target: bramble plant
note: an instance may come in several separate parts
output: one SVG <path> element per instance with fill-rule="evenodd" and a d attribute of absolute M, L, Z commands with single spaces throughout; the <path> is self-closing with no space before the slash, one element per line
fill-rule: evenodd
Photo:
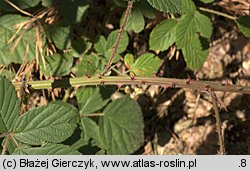
<path fill-rule="evenodd" d="M 213 26 L 212 15 L 218 15 L 233 21 L 243 35 L 250 38 L 250 16 L 232 16 L 212 9 L 214 0 L 116 0 L 109 2 L 105 9 L 99 9 L 93 1 L 85 0 L 2 0 L 0 4 L 0 74 L 0 128 L 1 154 L 133 154 L 145 144 L 143 112 L 140 106 L 136 101 L 125 95 L 114 100 L 111 96 L 124 85 L 157 85 L 165 88 L 188 88 L 209 93 L 213 99 L 217 123 L 221 155 L 225 153 L 220 121 L 215 91 L 236 92 L 250 94 L 250 87 L 198 80 L 166 78 L 157 77 L 157 73 L 164 60 L 159 54 L 168 52 L 168 49 L 174 47 L 182 54 L 188 68 L 195 71 L 201 68 L 208 56 L 210 39 L 213 32 Z M 51 93 L 53 101 L 46 105 L 30 109 L 25 108 L 28 104 L 27 100 L 29 93 L 41 89 L 49 90 L 42 92 L 44 96 Z M 149 32 L 148 45 L 146 53 L 135 53 L 132 49 L 133 43 L 132 37 L 143 32 Z M 154 24 L 148 25 L 149 21 L 153 21 Z"/>

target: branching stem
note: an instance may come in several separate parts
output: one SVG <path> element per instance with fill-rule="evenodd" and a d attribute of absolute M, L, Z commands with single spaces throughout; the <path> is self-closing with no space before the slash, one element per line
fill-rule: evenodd
<path fill-rule="evenodd" d="M 110 69 L 114 59 L 115 59 L 120 41 L 121 41 L 124 30 L 125 27 L 130 13 L 133 6 L 133 1 L 129 1 L 127 7 L 127 8 L 124 15 L 124 19 L 118 34 L 115 44 L 114 43 L 112 54 L 110 59 L 106 65 L 106 66 L 102 74 L 100 75 L 104 76 Z"/>

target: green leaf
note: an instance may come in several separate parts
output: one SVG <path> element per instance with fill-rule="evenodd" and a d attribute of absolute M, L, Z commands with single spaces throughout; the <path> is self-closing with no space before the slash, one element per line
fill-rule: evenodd
<path fill-rule="evenodd" d="M 130 31 L 134 31 L 135 33 L 139 33 L 143 30 L 145 25 L 145 21 L 142 13 L 139 8 L 134 8 L 132 9 L 127 21 L 125 28 L 125 30 Z M 122 25 L 124 20 L 124 14 L 123 17 L 121 19 L 120 25 Z"/>
<path fill-rule="evenodd" d="M 72 48 L 70 52 L 70 54 L 73 54 L 71 55 L 77 58 L 79 58 L 87 54 L 90 49 L 91 49 L 92 45 L 92 43 L 88 40 L 89 39 L 83 36 L 80 37 L 76 39 L 77 40 L 72 41 Z"/>
<path fill-rule="evenodd" d="M 147 2 L 149 1 L 141 0 L 143 1 L 138 0 L 137 1 L 133 1 L 135 2 L 133 6 L 133 9 L 135 9 L 135 8 L 139 10 L 144 16 L 150 19 L 154 19 L 156 17 L 155 13 L 155 9 Z M 127 7 L 127 2 L 126 2 L 123 0 L 114 0 L 114 3 L 119 6 L 124 7 L 124 8 Z"/>
<path fill-rule="evenodd" d="M 177 26 L 176 30 L 177 42 L 176 42 L 178 47 L 181 48 L 185 46 L 186 44 L 190 44 L 190 42 L 192 38 L 195 34 L 196 30 L 196 28 L 194 20 L 194 16 L 192 15 L 185 15 L 183 16 L 182 16 Z"/>
<path fill-rule="evenodd" d="M 85 5 L 87 4 L 80 6 L 81 5 L 77 6 L 76 20 L 75 18 L 76 23 L 80 23 L 84 18 L 84 16 L 86 13 L 89 7 L 89 5 Z"/>
<path fill-rule="evenodd" d="M 58 77 L 68 75 L 73 64 L 73 56 L 72 58 L 71 54 L 57 54 L 59 53 L 48 56 L 45 58 L 46 64 L 46 69 L 45 69 L 42 61 L 40 61 L 39 66 L 40 64 L 40 68 L 43 74 L 47 76 L 54 76 Z"/>
<path fill-rule="evenodd" d="M 130 69 L 132 66 L 133 68 L 134 60 L 134 56 L 131 54 L 126 54 L 124 58 L 124 62 L 127 68 Z"/>
<path fill-rule="evenodd" d="M 117 30 L 112 32 L 111 32 L 107 40 L 106 51 L 113 49 L 114 46 L 117 38 L 118 36 L 119 30 Z M 122 37 L 121 42 L 119 44 L 117 51 L 119 53 L 121 53 L 126 50 L 127 44 L 128 46 L 128 37 L 126 33 L 124 32 L 123 36 Z"/>
<path fill-rule="evenodd" d="M 0 76 L 0 132 L 2 133 L 6 133 L 11 131 L 12 129 L 13 131 L 13 124 L 18 117 L 19 116 L 20 104 L 19 99 L 18 101 L 14 86 L 11 83 L 11 82 L 4 77 Z"/>
<path fill-rule="evenodd" d="M 150 19 L 152 19 L 156 18 L 155 11 L 155 9 L 148 3 L 149 2 L 144 0 L 142 1 L 137 2 L 139 3 L 135 3 L 134 8 L 138 8 L 144 16 Z"/>
<path fill-rule="evenodd" d="M 99 130 L 99 127 L 96 122 L 89 118 L 84 117 L 82 118 L 81 119 L 81 124 L 83 129 L 83 133 L 84 133 L 86 139 L 93 138 L 97 145 L 102 148 L 105 148 L 105 146 L 102 141 Z"/>
<path fill-rule="evenodd" d="M 194 14 L 196 10 L 196 7 L 193 1 L 194 0 L 182 0 L 182 13 L 187 14 Z"/>
<path fill-rule="evenodd" d="M 14 151 L 13 155 L 80 155 L 80 153 L 76 150 L 75 150 L 69 146 L 61 144 L 51 144 L 53 143 L 40 147 L 34 147 L 26 146 L 24 145 L 19 148 L 18 148 Z"/>
<path fill-rule="evenodd" d="M 71 104 L 64 101 L 58 100 L 50 102 L 50 104 L 54 104 L 62 106 L 64 106 L 64 107 L 72 110 L 72 113 L 78 114 L 79 113 L 77 108 L 72 105 Z M 73 118 L 69 120 L 69 123 L 76 124 L 79 122 L 79 117 L 71 117 Z"/>
<path fill-rule="evenodd" d="M 112 51 L 119 33 L 119 30 L 114 30 L 116 31 L 112 31 L 109 35 L 107 39 L 106 49 L 105 56 L 107 59 L 108 61 L 111 57 Z M 118 54 L 124 52 L 126 49 L 128 45 L 129 41 L 129 40 L 128 36 L 126 32 L 123 32 L 122 38 L 117 49 L 117 52 Z"/>
<path fill-rule="evenodd" d="M 46 7 L 47 7 L 51 6 L 54 2 L 54 0 L 40 0 L 42 1 L 42 5 Z"/>
<path fill-rule="evenodd" d="M 214 2 L 214 0 L 199 0 L 205 3 L 209 3 Z"/>
<path fill-rule="evenodd" d="M 62 50 L 68 49 L 71 45 L 72 34 L 70 30 L 70 27 L 65 27 L 54 25 L 49 25 L 51 26 L 47 27 L 46 32 L 47 37 L 56 45 L 56 47 Z"/>
<path fill-rule="evenodd" d="M 8 14 L 10 15 L 5 15 L 1 17 L 0 18 L 0 36 L 1 34 L 0 43 L 0 64 L 8 65 L 13 62 L 19 64 L 21 64 L 26 61 L 31 61 L 29 60 L 35 59 L 36 49 L 36 34 L 35 30 L 32 29 L 25 32 L 22 30 L 17 34 L 15 40 L 10 44 L 7 43 L 16 32 L 17 31 L 14 27 L 18 24 L 19 24 L 30 19 L 30 18 L 18 15 Z M 17 45 L 12 53 L 10 53 L 11 48 L 13 47 L 16 42 L 18 44 Z M 24 34 L 21 36 L 22 32 Z M 17 39 L 20 37 L 19 41 Z"/>
<path fill-rule="evenodd" d="M 10 2 L 11 2 L 17 6 L 22 9 L 25 9 L 33 7 L 39 4 L 40 2 L 40 0 L 10 0 Z M 4 10 L 5 11 L 17 11 L 16 9 L 4 1 L 2 0 L 0 2 L 0 9 Z"/>
<path fill-rule="evenodd" d="M 201 14 L 197 11 L 193 14 L 187 14 L 182 16 L 176 27 L 177 44 L 178 48 L 181 48 L 186 46 L 186 44 L 190 44 L 191 40 L 192 40 L 196 33 L 200 33 L 201 36 L 208 38 L 210 38 L 210 37 L 212 33 L 212 24 L 208 17 L 204 16 L 206 15 Z"/>
<path fill-rule="evenodd" d="M 82 59 L 78 65 L 77 63 L 76 69 L 77 67 L 77 71 L 76 75 L 79 77 L 84 76 L 91 76 L 96 74 L 97 69 L 99 65 L 98 66 L 100 59 L 100 57 L 99 59 L 96 55 L 92 54 L 89 54 L 91 55 L 87 55 L 83 57 L 82 58 Z"/>
<path fill-rule="evenodd" d="M 150 35 L 149 44 L 151 50 L 157 50 L 163 51 L 168 49 L 176 40 L 176 28 L 177 20 L 173 19 L 169 19 L 171 20 L 165 20 L 158 25 L 154 28 Z"/>
<path fill-rule="evenodd" d="M 195 31 L 201 35 L 201 36 L 206 38 L 209 39 L 210 39 L 210 38 L 212 34 L 212 29 L 213 31 L 212 24 L 210 18 L 205 15 L 201 14 L 200 12 L 196 11 L 194 18 L 194 20 L 196 28 L 197 31 Z"/>
<path fill-rule="evenodd" d="M 84 146 L 87 146 L 89 143 L 89 138 L 80 137 L 80 139 L 79 139 L 75 142 L 73 142 L 75 143 L 71 145 L 71 149 L 72 147 L 75 151 L 76 150 Z M 83 135 L 83 133 L 80 134 Z"/>
<path fill-rule="evenodd" d="M 11 154 L 15 151 L 17 147 L 16 142 L 17 144 L 17 140 L 15 140 L 11 138 L 9 138 L 9 136 L 5 138 L 4 141 L 8 140 L 7 146 L 7 150 L 9 154 Z M 20 144 L 19 140 L 18 143 Z"/>
<path fill-rule="evenodd" d="M 237 24 L 240 30 L 246 37 L 250 37 L 250 16 L 243 16 L 239 17 L 236 21 Z"/>
<path fill-rule="evenodd" d="M 200 39 L 198 35 L 196 34 L 191 40 L 189 44 L 186 44 L 186 46 L 182 48 L 182 51 L 186 62 L 189 68 L 194 69 L 200 69 L 205 61 L 209 53 L 207 40 L 203 39 Z"/>
<path fill-rule="evenodd" d="M 151 76 L 157 72 L 161 64 L 161 60 L 154 54 L 150 53 L 146 53 L 142 55 L 135 61 L 135 62 L 133 67 L 129 70 L 134 73 L 138 76 Z"/>
<path fill-rule="evenodd" d="M 15 72 L 8 69 L 4 69 L 2 70 L 0 75 L 5 77 L 9 80 L 14 80 L 15 76 L 16 78 L 16 73 Z"/>
<path fill-rule="evenodd" d="M 105 145 L 108 154 L 119 154 L 119 155 L 132 153 L 142 146 L 144 141 L 144 133 L 143 128 L 144 130 L 143 118 L 140 106 L 139 107 L 138 103 L 128 97 L 124 97 L 114 101 L 105 108 L 104 112 L 104 116 L 100 118 L 99 125 L 100 129 L 100 135 Z"/>
<path fill-rule="evenodd" d="M 100 36 L 99 40 L 98 41 L 94 46 L 97 52 L 102 54 L 106 54 L 105 53 L 107 49 L 106 47 L 107 45 L 107 41 L 105 37 L 104 36 Z"/>
<path fill-rule="evenodd" d="M 99 40 L 98 41 L 94 46 L 96 50 L 99 54 L 104 55 L 107 61 L 108 60 L 111 58 L 114 45 L 115 45 L 117 37 L 118 37 L 119 31 L 120 30 L 116 30 L 111 32 L 106 40 L 104 36 L 100 36 Z M 117 54 L 121 53 L 125 51 L 128 45 L 129 41 L 128 35 L 125 31 L 122 36 L 122 38 L 117 49 Z M 116 63 L 120 58 L 120 56 L 118 54 L 113 62 L 114 63 Z"/>
<path fill-rule="evenodd" d="M 33 145 L 41 145 L 46 142 L 59 143 L 65 140 L 70 137 L 73 133 L 76 127 L 76 123 L 72 123 L 71 120 L 75 120 L 72 118 L 78 117 L 77 113 L 71 108 L 67 107 L 64 105 L 53 104 L 49 104 L 49 105 L 36 108 L 27 112 L 19 117 L 14 124 L 14 129 L 12 132 L 13 136 L 18 140 L 25 143 Z"/>
<path fill-rule="evenodd" d="M 97 111 L 101 109 L 108 103 L 109 99 L 105 100 L 102 97 L 100 91 L 96 87 L 92 87 L 88 86 L 89 87 L 79 88 L 78 87 L 77 92 L 76 94 L 78 102 L 80 113 L 81 114 L 90 114 Z"/>
<path fill-rule="evenodd" d="M 66 25 L 64 26 L 72 25 L 78 23 L 80 23 L 83 19 L 86 13 L 89 6 L 86 2 L 85 0 L 63 0 L 59 1 L 60 5 L 59 3 L 60 9 L 60 13 L 62 17 L 61 21 L 60 19 L 61 24 Z"/>
<path fill-rule="evenodd" d="M 181 10 L 181 6 L 182 0 L 147 0 L 152 6 L 159 10 L 167 13 L 168 12 L 175 13 L 179 13 Z"/>

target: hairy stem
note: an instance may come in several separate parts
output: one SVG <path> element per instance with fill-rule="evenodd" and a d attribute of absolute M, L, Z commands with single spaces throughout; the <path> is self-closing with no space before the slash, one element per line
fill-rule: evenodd
<path fill-rule="evenodd" d="M 197 80 L 168 78 L 156 77 L 137 77 L 132 79 L 128 76 L 106 76 L 102 77 L 80 78 L 67 78 L 55 80 L 36 81 L 16 82 L 13 83 L 18 91 L 24 84 L 29 88 L 38 89 L 61 88 L 65 88 L 81 86 L 96 85 L 116 85 L 120 86 L 127 85 L 156 85 L 161 86 L 164 88 L 186 88 L 200 91 L 204 91 L 206 92 L 210 90 L 212 91 L 233 92 L 241 93 L 246 94 L 250 94 L 250 87 L 237 85 L 225 84 L 220 82 L 204 81 Z"/>
<path fill-rule="evenodd" d="M 124 15 L 124 19 L 118 34 L 115 44 L 114 44 L 112 53 L 111 57 L 106 66 L 102 74 L 100 75 L 104 76 L 110 69 L 114 59 L 116 57 L 119 44 L 122 38 L 122 37 L 124 30 L 125 27 L 130 13 L 133 6 L 133 2 L 131 1 L 129 1 L 127 7 L 127 8 Z"/>
<path fill-rule="evenodd" d="M 212 91 L 210 91 L 210 96 L 211 94 L 214 109 L 216 121 L 216 128 L 218 135 L 220 150 L 219 149 L 219 154 L 224 155 L 225 153 L 224 139 L 222 133 L 221 122 L 220 118 L 219 111 L 218 107 L 216 94 Z"/>
<path fill-rule="evenodd" d="M 80 114 L 80 117 L 97 117 L 104 116 L 104 113 L 94 113 L 90 114 Z"/>
<path fill-rule="evenodd" d="M 213 14 L 215 14 L 221 16 L 222 16 L 231 20 L 235 20 L 238 18 L 235 17 L 221 12 L 210 9 L 205 8 L 201 7 L 199 7 L 199 10 Z"/>

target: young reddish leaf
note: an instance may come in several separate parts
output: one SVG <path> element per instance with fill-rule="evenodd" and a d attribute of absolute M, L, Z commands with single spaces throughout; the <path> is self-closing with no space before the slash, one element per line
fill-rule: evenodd
<path fill-rule="evenodd" d="M 131 54 L 126 54 L 124 58 L 124 62 L 127 68 L 130 69 L 134 63 L 134 56 Z"/>

